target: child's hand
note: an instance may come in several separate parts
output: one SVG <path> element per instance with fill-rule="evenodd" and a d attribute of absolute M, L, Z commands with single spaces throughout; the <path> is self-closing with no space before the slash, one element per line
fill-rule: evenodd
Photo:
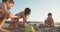
<path fill-rule="evenodd" d="M 12 18 L 19 18 L 16 16 L 12 16 Z"/>
<path fill-rule="evenodd" d="M 9 17 L 12 18 L 19 18 L 19 17 L 12 14 L 10 14 Z"/>
<path fill-rule="evenodd" d="M 14 18 L 19 18 L 16 16 L 14 16 Z"/>

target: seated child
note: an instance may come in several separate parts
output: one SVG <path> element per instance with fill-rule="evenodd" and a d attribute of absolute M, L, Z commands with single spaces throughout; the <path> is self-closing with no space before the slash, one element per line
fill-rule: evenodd
<path fill-rule="evenodd" d="M 46 20 L 45 21 L 45 26 L 49 26 L 50 27 L 54 26 L 54 22 L 52 17 L 52 13 L 48 13 L 48 16 Z"/>

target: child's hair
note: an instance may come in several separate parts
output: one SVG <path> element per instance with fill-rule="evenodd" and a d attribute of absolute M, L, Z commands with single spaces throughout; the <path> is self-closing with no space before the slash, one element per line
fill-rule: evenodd
<path fill-rule="evenodd" d="M 30 15 L 31 9 L 29 8 L 25 8 L 24 14 L 26 15 L 24 16 L 29 15 Z"/>
<path fill-rule="evenodd" d="M 48 17 L 49 15 L 52 16 L 52 13 L 48 13 Z"/>
<path fill-rule="evenodd" d="M 14 1 L 12 0 L 2 0 L 2 2 L 6 2 L 9 1 L 9 2 L 14 4 Z"/>
<path fill-rule="evenodd" d="M 7 0 L 2 0 L 2 2 L 7 2 Z"/>
<path fill-rule="evenodd" d="M 14 1 L 13 0 L 9 0 L 10 2 L 10 3 L 14 4 Z"/>

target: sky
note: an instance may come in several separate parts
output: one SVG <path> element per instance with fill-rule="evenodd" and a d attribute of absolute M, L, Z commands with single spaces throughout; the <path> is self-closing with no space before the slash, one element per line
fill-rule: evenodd
<path fill-rule="evenodd" d="M 54 22 L 60 22 L 60 0 L 14 0 L 14 2 L 15 2 L 13 7 L 11 8 L 10 12 L 15 15 L 15 14 L 19 12 L 24 11 L 25 8 L 28 7 L 31 9 L 31 15 L 29 15 L 28 20 L 31 21 L 39 21 L 44 22 L 44 21 L 47 17 L 47 15 L 50 11 L 52 14 L 52 16 L 54 20 Z M 0 0 L 0 2 L 1 2 L 1 1 Z"/>

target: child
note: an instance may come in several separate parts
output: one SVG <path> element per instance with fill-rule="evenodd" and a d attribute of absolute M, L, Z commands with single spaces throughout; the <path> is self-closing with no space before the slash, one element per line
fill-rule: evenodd
<path fill-rule="evenodd" d="M 0 15 L 0 16 L 4 15 L 5 16 L 1 17 L 2 20 L 1 21 L 2 23 L 0 25 L 0 29 L 2 29 L 2 27 L 5 22 L 9 17 L 12 18 L 16 18 L 16 16 L 12 16 L 12 15 L 9 10 L 12 6 L 10 3 L 12 3 L 13 0 L 2 0 L 2 6 L 1 4 L 2 9 L 2 13 L 4 14 Z M 1 14 L 1 13 L 0 12 L 0 14 Z"/>
<path fill-rule="evenodd" d="M 45 21 L 45 26 L 51 27 L 54 26 L 54 22 L 52 17 L 52 13 L 48 13 L 48 16 L 46 20 Z"/>
<path fill-rule="evenodd" d="M 0 25 L 1 27 L 2 21 L 3 23 L 4 15 L 5 15 L 2 11 L 1 2 L 0 5 Z M 0 32 L 3 31 L 1 32 L 5 31 L 3 32 L 9 32 L 7 30 L 3 29 L 0 27 L 0 28 Z"/>
<path fill-rule="evenodd" d="M 19 17 L 20 15 L 20 18 L 23 18 L 23 24 L 24 26 L 26 22 L 27 24 L 27 16 L 29 16 L 31 12 L 31 9 L 29 8 L 25 8 L 24 12 L 22 12 L 15 15 Z"/>
<path fill-rule="evenodd" d="M 18 18 L 11 19 L 15 22 L 15 25 L 12 26 L 15 27 L 14 29 L 18 27 L 19 26 L 24 26 L 27 22 L 27 16 L 30 15 L 31 9 L 29 8 L 25 8 L 24 12 L 17 13 L 16 16 L 20 17 Z M 20 19 L 23 18 L 23 25 L 18 24 L 19 19 Z"/>

